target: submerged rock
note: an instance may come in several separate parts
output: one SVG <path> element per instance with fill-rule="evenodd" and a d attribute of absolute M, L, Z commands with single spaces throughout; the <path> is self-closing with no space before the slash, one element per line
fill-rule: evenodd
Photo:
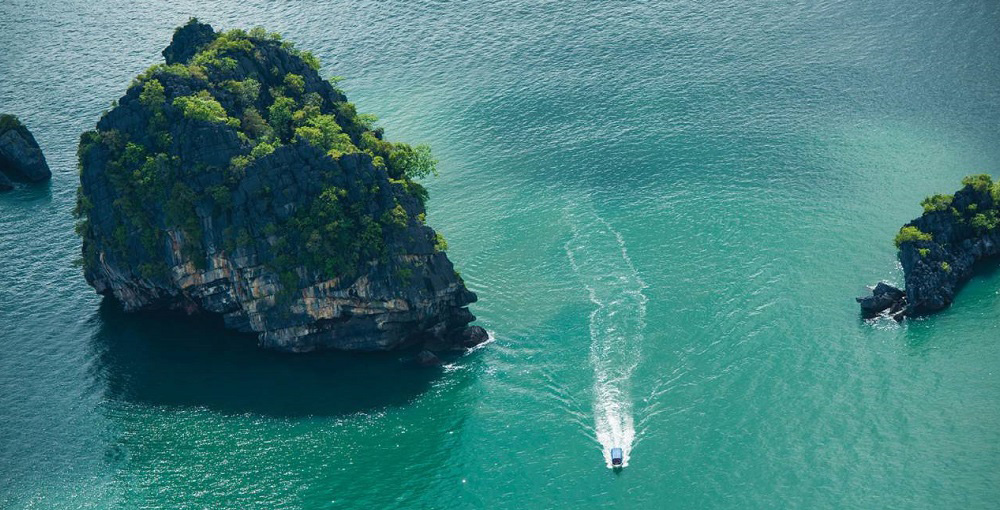
<path fill-rule="evenodd" d="M 416 355 L 415 361 L 418 365 L 426 367 L 438 366 L 443 363 L 441 359 L 436 355 L 432 352 L 428 350 L 422 350 Z"/>
<path fill-rule="evenodd" d="M 879 293 L 878 285 L 870 298 L 858 298 L 863 315 L 892 301 L 890 307 L 900 307 L 898 312 L 889 311 L 897 318 L 927 314 L 942 310 L 951 304 L 958 290 L 972 275 L 977 262 L 1000 255 L 1000 182 L 994 183 L 989 175 L 974 175 L 963 180 L 963 188 L 953 195 L 936 195 L 923 200 L 925 213 L 903 226 L 896 238 L 898 254 L 905 276 L 905 295 L 903 299 L 896 298 L 898 289 Z"/>
<path fill-rule="evenodd" d="M 0 173 L 0 191 L 8 191 L 13 189 L 13 185 L 11 181 L 2 173 Z"/>
<path fill-rule="evenodd" d="M 51 178 L 51 173 L 40 147 L 31 133 L 14 115 L 0 114 L 0 171 L 7 176 L 0 180 L 0 190 L 12 188 L 9 178 L 15 180 L 34 182 L 44 181 Z"/>
<path fill-rule="evenodd" d="M 219 33 L 195 20 L 178 30 L 165 53 L 169 65 L 157 65 L 138 77 L 115 108 L 100 119 L 96 130 L 83 134 L 79 150 L 82 185 L 77 206 L 86 280 L 100 293 L 120 299 L 127 311 L 170 309 L 222 315 L 228 327 L 257 334 L 261 347 L 298 352 L 321 349 L 384 350 L 414 345 L 438 350 L 460 347 L 479 335 L 467 306 L 476 300 L 452 266 L 443 238 L 424 223 L 426 190 L 415 180 L 434 170 L 428 148 L 385 141 L 373 118 L 357 114 L 342 92 L 319 76 L 317 59 L 260 29 Z"/>

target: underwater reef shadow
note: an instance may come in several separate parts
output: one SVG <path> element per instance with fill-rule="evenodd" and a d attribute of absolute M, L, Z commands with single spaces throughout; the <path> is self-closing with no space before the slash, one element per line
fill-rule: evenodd
<path fill-rule="evenodd" d="M 12 180 L 14 187 L 12 190 L 0 192 L 0 201 L 4 201 L 21 206 L 31 206 L 46 205 L 52 202 L 53 195 L 53 184 L 51 179 L 40 182 L 26 182 L 22 180 Z"/>
<path fill-rule="evenodd" d="M 220 317 L 182 315 L 175 313 L 126 313 L 115 299 L 104 298 L 96 317 L 100 324 L 92 338 L 95 377 L 109 399 L 155 406 L 205 408 L 226 414 L 254 414 L 286 418 L 312 416 L 335 417 L 406 405 L 428 390 L 443 373 L 441 369 L 414 366 L 409 352 L 366 353 L 324 352 L 294 354 L 269 351 L 256 347 L 256 336 L 225 330 Z"/>

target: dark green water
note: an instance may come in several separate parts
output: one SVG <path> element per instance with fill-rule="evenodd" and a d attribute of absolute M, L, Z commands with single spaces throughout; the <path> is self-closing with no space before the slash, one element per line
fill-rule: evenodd
<path fill-rule="evenodd" d="M 1000 271 L 983 271 L 962 291 L 954 307 L 932 318 L 902 324 L 861 322 L 853 297 L 880 278 L 901 281 L 891 240 L 898 226 L 918 214 L 922 196 L 954 190 L 965 173 L 1000 172 L 1000 8 L 994 1 L 640 2 L 268 2 L 262 1 L 164 2 L 4 0 L 0 5 L 0 110 L 17 114 L 34 130 L 54 171 L 52 183 L 0 195 L 0 508 L 521 508 L 996 508 L 1000 492 Z M 79 255 L 70 215 L 76 186 L 75 144 L 137 73 L 156 62 L 174 27 L 193 14 L 222 28 L 267 25 L 321 56 L 327 75 L 339 75 L 359 109 L 378 114 L 392 139 L 433 144 L 443 174 L 427 184 L 432 194 L 429 221 L 448 236 L 451 256 L 481 301 L 472 308 L 496 340 L 435 372 L 408 367 L 404 354 L 291 356 L 262 352 L 211 322 L 125 315 L 93 294 L 71 262 Z M 608 469 L 602 450 L 614 442 L 627 447 L 630 466 L 619 474 Z"/>

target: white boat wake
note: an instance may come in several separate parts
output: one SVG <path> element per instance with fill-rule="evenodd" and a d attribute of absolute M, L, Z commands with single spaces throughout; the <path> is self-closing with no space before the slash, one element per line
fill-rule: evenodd
<path fill-rule="evenodd" d="M 594 414 L 596 439 L 600 443 L 607 466 L 612 467 L 610 450 L 614 447 L 623 448 L 623 466 L 627 466 L 635 436 L 631 391 L 631 376 L 640 360 L 647 299 L 643 292 L 647 286 L 638 273 L 629 257 L 623 238 L 612 226 L 588 206 L 573 204 L 564 209 L 565 219 L 573 233 L 565 248 L 570 264 L 584 285 L 595 308 L 589 318 L 591 345 L 590 359 L 594 370 Z"/>

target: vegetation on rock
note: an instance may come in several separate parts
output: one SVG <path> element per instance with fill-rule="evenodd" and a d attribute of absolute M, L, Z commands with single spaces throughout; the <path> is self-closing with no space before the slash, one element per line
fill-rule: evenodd
<path fill-rule="evenodd" d="M 905 226 L 900 229 L 894 240 L 895 245 L 899 248 L 904 242 L 928 241 L 932 241 L 932 236 L 919 230 L 917 227 L 909 226 Z"/>
<path fill-rule="evenodd" d="M 319 348 L 385 349 L 421 339 L 438 348 L 485 338 L 484 330 L 465 331 L 474 318 L 465 306 L 475 300 L 446 258 L 444 238 L 424 223 L 427 192 L 418 180 L 437 172 L 429 147 L 387 141 L 372 115 L 360 114 L 333 82 L 320 78 L 318 59 L 261 28 L 220 32 L 194 20 L 179 28 L 164 53 L 166 61 L 143 72 L 93 130 L 82 134 L 78 151 L 82 182 L 75 212 L 83 245 L 84 276 L 98 291 L 119 298 L 127 310 L 173 308 L 222 314 L 230 327 L 260 333 L 262 344 L 291 351 Z"/>
<path fill-rule="evenodd" d="M 975 200 L 971 200 L 962 207 L 953 207 L 956 195 L 938 194 L 927 197 L 921 202 L 924 212 L 922 218 L 932 218 L 936 213 L 949 212 L 957 224 L 970 227 L 973 233 L 980 234 L 996 231 L 1000 223 L 1000 181 L 994 182 L 989 174 L 977 174 L 965 177 L 962 181 L 963 188 L 960 193 L 964 192 L 966 197 L 976 194 Z M 934 241 L 933 234 L 923 232 L 920 228 L 910 223 L 901 228 L 894 240 L 896 247 L 900 248 L 904 243 L 929 242 Z M 926 252 L 921 250 L 921 255 L 926 256 Z"/>
<path fill-rule="evenodd" d="M 925 198 L 921 203 L 925 212 L 942 211 L 948 210 L 951 205 L 953 199 L 953 195 L 936 194 L 930 197 Z"/>
<path fill-rule="evenodd" d="M 311 53 L 298 51 L 280 36 L 258 27 L 248 32 L 236 29 L 219 34 L 184 63 L 156 64 L 136 78 L 127 95 L 137 95 L 148 116 L 147 135 L 141 139 L 112 130 L 99 129 L 82 135 L 79 152 L 82 166 L 88 153 L 98 148 L 110 156 L 106 174 L 116 191 L 120 227 L 112 232 L 94 232 L 88 226 L 89 199 L 83 189 L 79 194 L 77 211 L 82 235 L 98 236 L 121 257 L 129 258 L 128 249 L 155 252 L 162 246 L 165 232 L 175 229 L 184 233 L 185 250 L 196 267 L 203 267 L 200 223 L 195 213 L 197 194 L 184 183 L 204 168 L 187 168 L 165 119 L 178 115 L 195 122 L 224 124 L 234 130 L 242 144 L 241 152 L 230 160 L 225 170 L 229 178 L 211 190 L 217 208 L 231 208 L 229 197 L 254 161 L 264 158 L 285 144 L 309 143 L 335 160 L 350 154 L 370 155 L 376 169 L 385 173 L 394 184 L 423 203 L 428 194 L 416 180 L 435 173 L 435 161 L 426 145 L 415 146 L 383 140 L 382 130 L 374 127 L 374 116 L 359 114 L 337 89 L 334 102 L 317 92 L 319 62 Z M 323 193 L 277 228 L 276 251 L 303 254 L 307 266 L 329 277 L 352 271 L 361 261 L 375 260 L 386 255 L 382 232 L 406 225 L 405 211 L 397 205 L 394 214 L 373 214 L 364 207 L 364 199 L 342 204 L 346 191 L 328 182 Z M 302 73 L 280 73 L 276 67 L 254 73 L 253 63 L 263 67 L 276 52 L 301 63 Z M 283 255 L 275 258 L 275 270 L 289 272 L 299 258 Z M 232 246 L 240 234 L 231 232 L 224 243 Z M 445 244 L 437 241 L 435 247 L 442 250 Z M 92 261 L 94 252 L 84 255 Z"/>

